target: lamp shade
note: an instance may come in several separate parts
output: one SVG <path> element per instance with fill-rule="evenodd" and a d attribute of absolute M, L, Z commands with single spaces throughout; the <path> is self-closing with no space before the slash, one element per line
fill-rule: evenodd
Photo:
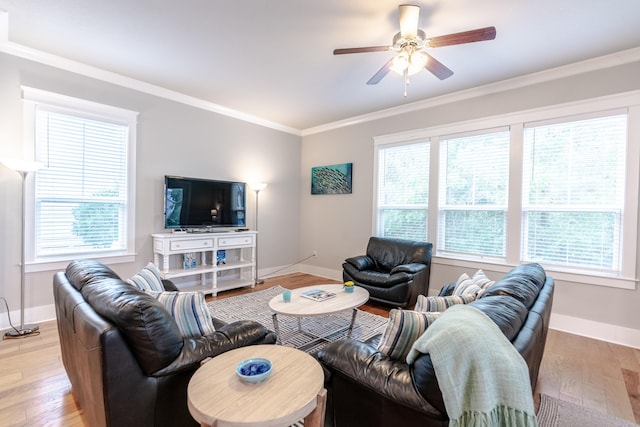
<path fill-rule="evenodd" d="M 22 172 L 26 172 L 26 173 L 35 171 L 45 166 L 42 163 L 34 161 L 6 158 L 2 158 L 0 161 L 6 167 L 15 171 Z"/>
<path fill-rule="evenodd" d="M 257 182 L 255 183 L 250 183 L 249 185 L 252 190 L 256 192 L 258 192 L 264 189 L 268 185 L 265 183 Z"/>

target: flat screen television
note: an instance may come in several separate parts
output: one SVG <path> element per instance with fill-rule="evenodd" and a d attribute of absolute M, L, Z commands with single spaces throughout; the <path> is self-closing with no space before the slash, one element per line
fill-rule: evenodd
<path fill-rule="evenodd" d="M 166 229 L 188 229 L 199 230 L 216 227 L 246 227 L 246 184 L 242 182 L 235 182 L 172 176 L 165 176 L 164 189 L 164 216 Z"/>

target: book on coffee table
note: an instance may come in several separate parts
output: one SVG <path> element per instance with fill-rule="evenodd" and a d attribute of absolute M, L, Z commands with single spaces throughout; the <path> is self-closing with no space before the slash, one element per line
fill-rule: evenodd
<path fill-rule="evenodd" d="M 313 289 L 300 293 L 301 296 L 312 300 L 319 301 L 324 301 L 332 298 L 336 296 L 335 293 L 319 289 Z"/>

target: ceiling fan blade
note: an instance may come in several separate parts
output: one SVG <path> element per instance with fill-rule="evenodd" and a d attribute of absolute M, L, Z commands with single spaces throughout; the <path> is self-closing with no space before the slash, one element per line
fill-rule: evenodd
<path fill-rule="evenodd" d="M 414 38 L 417 36 L 419 16 L 420 12 L 420 6 L 404 4 L 399 6 L 399 12 L 400 32 L 402 37 L 406 39 Z"/>
<path fill-rule="evenodd" d="M 393 59 L 395 58 L 391 58 L 381 69 L 377 71 L 375 75 L 373 75 L 367 83 L 367 85 L 374 85 L 380 82 L 390 71 L 393 64 Z"/>
<path fill-rule="evenodd" d="M 429 38 L 427 43 L 428 47 L 434 48 L 455 45 L 495 39 L 496 35 L 496 30 L 494 26 L 462 32 L 441 36 Z"/>
<path fill-rule="evenodd" d="M 373 46 L 371 47 L 347 48 L 334 49 L 333 53 L 334 55 L 347 54 L 358 53 L 387 51 L 391 48 L 388 46 Z"/>
<path fill-rule="evenodd" d="M 424 52 L 421 53 L 428 57 L 427 65 L 426 63 L 425 68 L 426 69 L 436 76 L 438 79 L 443 80 L 448 78 L 454 74 L 452 70 L 451 70 L 443 64 L 431 56 Z"/>

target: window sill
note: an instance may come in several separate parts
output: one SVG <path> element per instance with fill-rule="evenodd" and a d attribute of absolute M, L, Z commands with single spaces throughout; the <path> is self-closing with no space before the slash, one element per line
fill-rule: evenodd
<path fill-rule="evenodd" d="M 547 274 L 553 277 L 555 281 L 568 282 L 583 285 L 592 285 L 631 290 L 636 290 L 638 280 L 634 278 L 623 278 L 623 277 L 581 273 L 577 272 L 563 271 L 556 269 L 543 266 Z M 474 269 L 480 269 L 506 273 L 516 266 L 498 262 L 488 262 L 484 260 L 465 260 L 440 256 L 434 256 L 432 259 L 433 264 L 455 267 L 460 267 Z"/>
<path fill-rule="evenodd" d="M 70 262 L 75 259 L 88 258 L 82 256 L 78 256 L 68 259 L 60 259 L 43 261 L 29 262 L 25 264 L 25 272 L 30 273 L 52 271 L 64 271 Z M 112 264 L 135 262 L 135 254 L 123 254 L 121 255 L 94 255 L 87 257 L 107 265 Z"/>

